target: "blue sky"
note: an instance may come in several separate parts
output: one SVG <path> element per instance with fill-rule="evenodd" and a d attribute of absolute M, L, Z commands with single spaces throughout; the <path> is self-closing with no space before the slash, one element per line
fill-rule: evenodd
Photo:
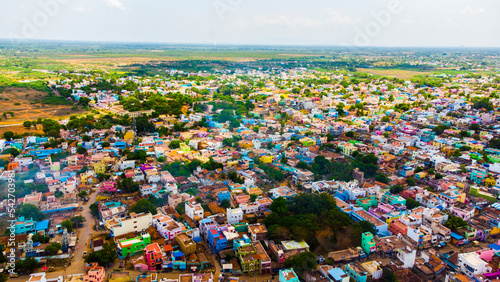
<path fill-rule="evenodd" d="M 495 0 L 306 0 L 107 0 L 0 0 L 0 38 L 11 38 L 94 41 L 224 44 L 307 45 L 386 46 L 433 46 L 500 47 L 500 1 Z"/>

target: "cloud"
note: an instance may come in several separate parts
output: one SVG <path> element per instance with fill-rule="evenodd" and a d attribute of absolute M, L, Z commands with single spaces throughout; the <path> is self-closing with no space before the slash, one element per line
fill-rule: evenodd
<path fill-rule="evenodd" d="M 104 1 L 106 5 L 107 6 L 111 8 L 117 9 L 124 10 L 125 8 L 121 2 L 119 1 L 121 0 L 104 0 Z"/>
<path fill-rule="evenodd" d="M 294 28 L 302 27 L 307 28 L 334 27 L 339 28 L 337 27 L 356 24 L 360 20 L 356 20 L 350 17 L 332 9 L 328 8 L 326 11 L 326 17 L 292 17 L 292 19 L 286 16 L 282 15 L 277 16 L 273 17 L 268 17 L 260 15 L 254 17 L 254 21 L 257 25 L 266 26 L 284 26 Z"/>
<path fill-rule="evenodd" d="M 72 8 L 74 11 L 79 12 L 86 12 L 91 11 L 91 10 L 85 7 L 81 6 L 76 6 Z"/>
<path fill-rule="evenodd" d="M 462 14 L 471 15 L 477 15 L 481 14 L 485 12 L 485 9 L 482 8 L 475 10 L 469 6 L 466 7 L 466 8 L 462 10 Z"/>

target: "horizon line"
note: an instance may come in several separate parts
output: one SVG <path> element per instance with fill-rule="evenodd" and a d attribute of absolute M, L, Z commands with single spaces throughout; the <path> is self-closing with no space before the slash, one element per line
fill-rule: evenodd
<path fill-rule="evenodd" d="M 221 47 L 281 47 L 324 48 L 338 48 L 361 49 L 377 48 L 381 49 L 385 48 L 390 49 L 410 49 L 414 48 L 419 49 L 500 49 L 500 46 L 438 46 L 407 46 L 395 45 L 391 46 L 377 45 L 362 46 L 350 45 L 310 44 L 281 44 L 277 43 L 273 44 L 261 44 L 257 43 L 253 44 L 243 43 L 222 43 L 218 44 L 208 43 L 193 43 L 171 42 L 131 41 L 110 41 L 88 40 L 75 40 L 53 39 L 37 39 L 15 38 L 0 38 L 0 43 L 5 43 L 5 42 L 22 44 L 31 43 L 58 43 L 73 44 L 77 43 L 82 44 L 102 44 L 106 45 L 111 44 L 126 44 L 172 46 L 178 46 L 182 47 L 186 46 L 207 47 L 214 47 L 212 48 Z"/>

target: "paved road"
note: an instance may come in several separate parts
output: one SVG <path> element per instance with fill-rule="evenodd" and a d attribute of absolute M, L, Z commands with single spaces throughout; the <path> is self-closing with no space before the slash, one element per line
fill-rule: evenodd
<path fill-rule="evenodd" d="M 94 193 L 91 196 L 88 202 L 83 205 L 83 209 L 81 212 L 82 216 L 84 216 L 86 220 L 83 225 L 83 227 L 79 229 L 79 234 L 73 261 L 70 266 L 66 270 L 66 274 L 76 274 L 85 272 L 85 263 L 83 257 L 83 253 L 86 249 L 86 245 L 93 232 L 93 228 L 95 221 L 93 217 L 90 212 L 89 206 L 96 201 L 96 198 L 99 193 L 99 188 L 98 187 Z"/>
<path fill-rule="evenodd" d="M 78 241 L 77 241 L 75 253 L 70 266 L 66 267 L 66 271 L 62 270 L 47 273 L 45 278 L 55 278 L 59 276 L 64 276 L 70 274 L 79 274 L 85 272 L 85 263 L 83 257 L 83 253 L 86 248 L 86 244 L 90 237 L 93 232 L 93 227 L 95 222 L 90 212 L 89 206 L 96 201 L 96 198 L 99 192 L 98 188 L 91 196 L 88 202 L 82 205 L 83 209 L 80 214 L 85 217 L 86 221 L 83 223 L 83 227 L 79 229 Z M 24 282 L 28 280 L 29 276 L 25 275 L 17 278 L 9 278 L 9 281 L 20 282 Z"/>

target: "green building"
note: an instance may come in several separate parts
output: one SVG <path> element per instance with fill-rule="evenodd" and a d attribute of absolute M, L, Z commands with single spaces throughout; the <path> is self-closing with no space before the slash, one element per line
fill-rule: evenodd
<path fill-rule="evenodd" d="M 366 211 L 368 211 L 370 207 L 373 207 L 378 205 L 378 201 L 377 201 L 375 196 L 369 196 L 371 197 L 363 198 L 358 198 L 356 201 L 357 205 L 361 207 Z"/>
<path fill-rule="evenodd" d="M 373 234 L 369 232 L 366 232 L 362 234 L 361 245 L 361 247 L 366 254 L 368 255 L 376 250 L 376 244 L 373 238 L 374 238 Z"/>
<path fill-rule="evenodd" d="M 117 246 L 118 250 L 118 254 L 120 258 L 132 256 L 143 251 L 146 246 L 151 243 L 151 238 L 149 234 L 150 233 L 144 232 L 139 236 L 134 238 L 123 240 L 118 242 Z"/>

